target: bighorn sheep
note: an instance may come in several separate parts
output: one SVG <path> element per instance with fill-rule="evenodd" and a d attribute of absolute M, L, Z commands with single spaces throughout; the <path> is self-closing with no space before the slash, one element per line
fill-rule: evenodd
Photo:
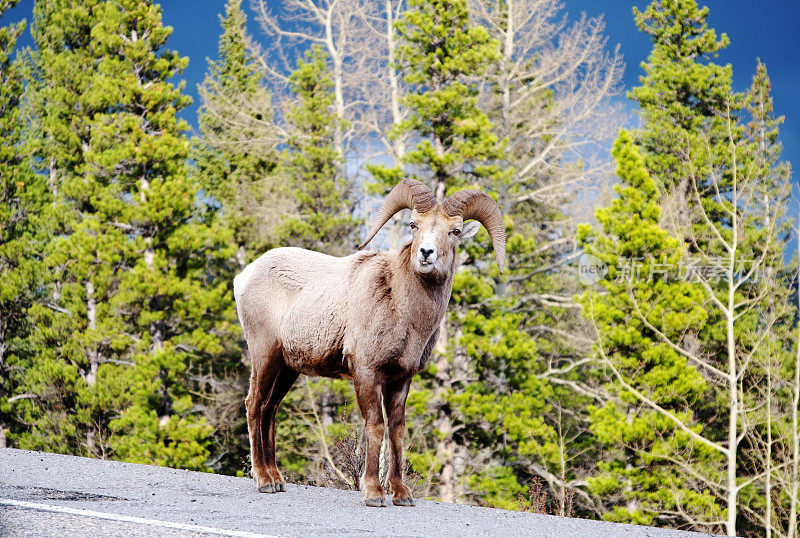
<path fill-rule="evenodd" d="M 388 420 L 391 458 L 388 479 L 395 505 L 413 506 L 411 490 L 402 482 L 402 438 L 405 431 L 405 404 L 412 376 L 424 367 L 434 347 L 452 290 L 456 243 L 477 233 L 478 222 L 463 222 L 473 218 L 485 226 L 492 241 L 497 265 L 502 272 L 505 255 L 505 232 L 501 211 L 492 198 L 479 190 L 467 189 L 456 192 L 439 205 L 427 185 L 412 179 L 403 179 L 387 196 L 360 250 L 364 248 L 390 218 L 404 208 L 411 209 L 412 240 L 398 252 L 360 252 L 340 258 L 298 248 L 283 247 L 270 250 L 246 267 L 234 280 L 234 291 L 239 317 L 250 352 L 252 369 L 246 405 L 252 457 L 252 473 L 260 492 L 285 492 L 283 479 L 276 465 L 274 438 L 277 407 L 300 374 L 352 379 L 365 428 L 365 469 L 362 485 L 367 506 L 386 506 L 378 474 L 379 454 L 384 433 L 383 404 Z"/>

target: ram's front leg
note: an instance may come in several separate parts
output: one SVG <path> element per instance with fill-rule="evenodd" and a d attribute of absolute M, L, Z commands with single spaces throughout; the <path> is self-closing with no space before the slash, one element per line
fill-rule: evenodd
<path fill-rule="evenodd" d="M 411 379 L 411 378 L 399 380 L 393 383 L 387 383 L 383 388 L 383 393 L 388 423 L 391 457 L 388 475 L 388 481 L 393 494 L 392 501 L 395 505 L 404 506 L 414 506 L 411 490 L 404 484 L 403 475 L 403 437 L 405 433 L 405 406 Z"/>
<path fill-rule="evenodd" d="M 379 479 L 379 461 L 381 446 L 384 434 L 384 425 L 381 407 L 381 391 L 376 379 L 376 372 L 361 372 L 354 375 L 354 385 L 361 414 L 365 422 L 365 470 L 362 479 L 362 486 L 366 505 L 377 507 L 386 506 L 384 498 L 384 492 Z"/>

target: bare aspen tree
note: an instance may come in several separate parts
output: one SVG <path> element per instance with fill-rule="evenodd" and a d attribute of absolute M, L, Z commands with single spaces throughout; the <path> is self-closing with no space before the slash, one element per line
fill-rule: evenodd
<path fill-rule="evenodd" d="M 757 357 L 753 382 L 743 388 L 750 407 L 750 428 L 743 461 L 739 466 L 750 467 L 755 460 L 755 468 L 763 469 L 764 479 L 744 491 L 743 511 L 748 520 L 764 530 L 765 536 L 794 536 L 797 532 L 795 503 L 792 497 L 790 471 L 794 457 L 792 446 L 797 430 L 791 423 L 797 412 L 797 403 L 792 397 L 795 384 L 791 374 L 797 355 L 791 352 L 795 314 L 790 305 L 790 283 L 794 277 L 791 268 L 782 263 L 785 245 L 789 241 L 793 226 L 787 216 L 787 203 L 791 192 L 790 183 L 791 171 L 788 163 L 780 161 L 782 146 L 777 138 L 778 128 L 783 122 L 783 117 L 774 115 L 766 66 L 759 60 L 750 90 L 746 95 L 745 106 L 750 119 L 743 131 L 751 143 L 749 158 L 757 183 L 752 209 L 755 219 L 765 230 L 774 224 L 775 235 L 762 235 L 763 248 L 772 250 L 762 277 L 764 287 L 770 291 L 769 299 L 763 303 L 762 318 L 774 320 L 772 331 L 765 337 L 765 352 Z M 760 505 L 750 506 L 746 497 L 763 495 L 763 510 Z"/>
<path fill-rule="evenodd" d="M 792 374 L 792 379 L 790 384 L 791 404 L 788 444 L 790 448 L 788 472 L 783 480 L 783 489 L 787 492 L 789 501 L 789 514 L 787 524 L 789 538 L 797 538 L 800 534 L 798 516 L 800 509 L 800 419 L 800 360 L 800 323 L 798 323 L 794 354 L 790 370 Z M 794 228 L 795 238 L 800 237 L 800 202 L 798 202 L 797 211 L 797 223 Z M 796 294 L 796 312 L 800 316 L 800 293 Z M 798 264 L 795 282 L 800 286 L 800 266 Z M 800 242 L 797 249 L 799 259 L 800 257 Z"/>
<path fill-rule="evenodd" d="M 406 8 L 406 0 L 379 0 L 361 3 L 357 13 L 364 31 L 360 36 L 364 46 L 370 52 L 360 56 L 357 68 L 352 77 L 353 87 L 359 104 L 353 121 L 362 138 L 357 154 L 364 163 L 389 162 L 402 168 L 408 142 L 408 133 L 399 128 L 401 123 L 408 115 L 401 98 L 405 95 L 405 86 L 402 74 L 398 68 L 396 54 L 399 38 L 396 26 Z M 399 249 L 405 228 L 400 219 L 395 219 L 387 225 L 388 246 L 393 249 Z M 365 207 L 365 222 L 369 221 L 379 206 L 380 200 L 372 200 L 368 195 Z M 370 195 L 369 181 L 365 181 L 365 194 Z"/>
<path fill-rule="evenodd" d="M 727 151 L 721 159 L 726 167 L 707 166 L 702 171 L 694 165 L 700 161 L 688 152 L 685 156 L 694 200 L 692 225 L 682 230 L 689 239 L 689 255 L 699 263 L 683 275 L 697 286 L 703 297 L 702 304 L 721 334 L 707 340 L 691 335 L 688 329 L 672 337 L 664 327 L 666 313 L 657 315 L 653 296 L 648 298 L 628 287 L 634 317 L 661 343 L 686 360 L 704 380 L 712 397 L 724 404 L 724 419 L 712 425 L 699 426 L 691 407 L 677 408 L 671 395 L 654 391 L 621 368 L 605 351 L 601 339 L 598 348 L 601 361 L 625 391 L 647 410 L 661 416 L 692 441 L 720 455 L 719 467 L 715 467 L 691 450 L 683 454 L 650 454 L 672 466 L 691 490 L 710 492 L 727 513 L 724 521 L 704 520 L 689 510 L 665 511 L 661 514 L 697 529 L 723 528 L 728 535 L 736 535 L 739 514 L 753 511 L 739 502 L 739 492 L 755 483 L 764 481 L 770 466 L 762 469 L 741 466 L 744 449 L 740 443 L 753 432 L 756 414 L 764 415 L 764 402 L 754 397 L 754 385 L 760 384 L 775 344 L 773 334 L 783 315 L 781 311 L 765 309 L 779 294 L 773 275 L 775 271 L 777 224 L 776 219 L 762 219 L 769 206 L 784 199 L 788 185 L 778 185 L 779 195 L 768 200 L 765 209 L 760 170 L 749 157 L 747 143 L 737 138 L 735 121 L 729 116 L 724 119 L 728 127 Z M 713 164 L 711 143 L 699 150 L 706 153 L 704 162 Z M 752 514 L 766 524 L 765 515 Z"/>
<path fill-rule="evenodd" d="M 471 0 L 472 17 L 499 43 L 500 58 L 481 80 L 482 104 L 494 126 L 494 133 L 507 144 L 501 166 L 514 171 L 507 179 L 489 187 L 497 191 L 504 214 L 513 216 L 514 230 L 527 240 L 535 239 L 535 249 L 509 254 L 509 277 L 498 285 L 497 293 L 514 297 L 516 310 L 551 321 L 531 323 L 526 329 L 535 340 L 553 343 L 540 348 L 539 358 L 547 367 L 536 376 L 556 386 L 567 388 L 593 404 L 602 404 L 607 396 L 600 387 L 593 386 L 592 375 L 577 375 L 593 365 L 589 357 L 593 339 L 572 296 L 580 291 L 569 264 L 579 255 L 575 231 L 575 221 L 585 221 L 593 211 L 597 198 L 584 193 L 598 191 L 601 182 L 606 184 L 614 171 L 607 150 L 625 119 L 613 100 L 619 93 L 624 64 L 617 49 L 608 50 L 602 19 L 583 16 L 572 22 L 567 20 L 561 0 Z M 531 462 L 530 469 L 547 481 L 549 489 L 564 500 L 567 489 L 575 493 L 575 500 L 584 510 L 595 511 L 598 505 L 585 490 L 585 473 L 573 459 L 583 454 L 563 454 L 562 466 L 549 469 L 540 462 Z M 568 438 L 588 429 L 586 418 L 570 416 Z M 554 413 L 549 422 L 562 424 Z"/>
<path fill-rule="evenodd" d="M 582 16 L 574 23 L 568 25 L 561 0 L 522 0 L 486 1 L 472 0 L 470 4 L 473 15 L 501 45 L 501 59 L 485 79 L 484 100 L 490 103 L 490 115 L 499 137 L 507 140 L 508 165 L 515 169 L 514 179 L 501 191 L 505 211 L 513 210 L 513 206 L 533 201 L 560 209 L 573 197 L 578 186 L 584 187 L 599 176 L 610 176 L 613 171 L 605 151 L 625 120 L 610 100 L 619 94 L 624 64 L 617 48 L 609 52 L 602 19 Z"/>
<path fill-rule="evenodd" d="M 800 412 L 800 328 L 798 328 L 798 340 L 793 368 L 794 374 L 792 387 L 793 395 L 792 399 L 791 426 L 792 455 L 791 460 L 791 472 L 789 484 L 790 514 L 788 522 L 791 538 L 796 538 L 800 533 L 798 529 L 798 512 L 800 505 L 800 424 L 797 417 Z M 800 311 L 800 293 L 798 299 L 798 311 Z M 797 275 L 800 282 L 800 268 Z"/>
<path fill-rule="evenodd" d="M 260 50 L 261 63 L 268 77 L 272 79 L 278 91 L 286 86 L 289 74 L 295 67 L 291 59 L 302 56 L 298 50 L 315 44 L 321 46 L 330 59 L 333 84 L 335 113 L 341 121 L 335 131 L 335 147 L 344 160 L 348 159 L 356 141 L 361 123 L 357 121 L 361 104 L 358 99 L 356 89 L 362 77 L 361 63 L 374 51 L 368 49 L 363 19 L 357 15 L 362 10 L 361 3 L 355 0 L 284 0 L 277 15 L 265 0 L 254 0 L 253 7 L 257 14 L 257 19 L 270 46 L 265 47 L 253 44 L 252 48 Z M 337 172 L 344 177 L 347 173 L 347 165 L 341 165 Z"/>
<path fill-rule="evenodd" d="M 376 2 L 364 2 L 358 13 L 367 31 L 364 35 L 370 53 L 364 56 L 361 65 L 361 80 L 354 77 L 362 103 L 360 120 L 363 124 L 363 132 L 379 141 L 381 146 L 374 150 L 387 154 L 398 165 L 406 152 L 407 133 L 397 132 L 396 127 L 408 116 L 401 104 L 404 93 L 404 82 L 396 64 L 396 53 L 399 38 L 395 26 L 405 10 L 405 0 L 380 0 Z"/>
<path fill-rule="evenodd" d="M 582 16 L 572 24 L 568 23 L 561 0 L 524 0 L 484 1 L 472 0 L 470 6 L 474 17 L 499 42 L 501 57 L 485 77 L 482 98 L 499 138 L 507 143 L 504 166 L 514 171 L 509 180 L 496 186 L 504 213 L 514 215 L 538 241 L 536 251 L 517 260 L 511 256 L 508 263 L 530 268 L 509 278 L 510 284 L 553 272 L 565 275 L 572 270 L 567 266 L 578 254 L 574 230 L 576 220 L 586 220 L 593 211 L 594 202 L 588 204 L 580 195 L 608 182 L 613 170 L 607 148 L 623 124 L 624 116 L 611 100 L 619 94 L 624 65 L 618 49 L 608 50 L 602 19 Z M 558 372 L 567 373 L 584 364 L 591 342 L 582 326 L 572 296 L 578 291 L 574 278 L 566 278 L 562 289 L 523 294 L 519 303 L 543 310 L 572 309 L 575 315 L 557 327 L 540 327 L 546 337 L 573 342 L 576 354 L 570 362 L 549 365 L 547 377 L 553 382 L 578 388 L 575 381 L 559 378 Z M 596 399 L 598 391 L 581 383 L 579 393 Z M 545 263 L 531 264 L 533 257 L 545 258 Z"/>
<path fill-rule="evenodd" d="M 765 371 L 767 375 L 764 386 L 752 389 L 763 397 L 766 406 L 761 420 L 765 428 L 755 428 L 748 440 L 756 456 L 755 461 L 764 471 L 764 510 L 745 508 L 748 519 L 764 529 L 765 536 L 797 538 L 800 533 L 798 527 L 798 513 L 800 506 L 800 424 L 798 415 L 800 411 L 800 326 L 796 325 L 792 327 L 781 326 L 780 330 L 790 328 L 792 333 L 775 331 L 784 345 L 776 349 L 765 359 L 771 368 Z M 788 315 L 796 321 L 800 312 L 800 294 L 796 294 L 794 305 L 786 301 L 776 301 L 769 310 L 788 309 Z M 800 267 L 794 266 L 792 275 L 778 275 L 791 278 L 794 289 L 800 280 Z M 800 233 L 800 207 L 798 207 L 797 221 L 792 226 L 794 238 Z M 772 278 L 772 285 L 780 285 L 777 278 Z"/>
<path fill-rule="evenodd" d="M 800 411 L 800 328 L 798 328 L 798 340 L 793 369 L 794 374 L 792 388 L 791 434 L 792 452 L 790 467 L 791 471 L 789 485 L 790 513 L 788 523 L 791 538 L 797 538 L 800 533 L 798 529 L 798 512 L 800 508 L 800 425 L 798 418 Z M 798 311 L 800 311 L 800 293 L 798 299 Z M 800 268 L 797 275 L 800 282 Z"/>

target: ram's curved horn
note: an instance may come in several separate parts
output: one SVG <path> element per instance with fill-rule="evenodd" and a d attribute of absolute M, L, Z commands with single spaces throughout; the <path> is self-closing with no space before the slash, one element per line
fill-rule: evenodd
<path fill-rule="evenodd" d="M 483 191 L 475 189 L 464 189 L 454 193 L 444 201 L 443 208 L 448 215 L 453 216 L 460 215 L 464 220 L 473 219 L 479 221 L 489 233 L 493 246 L 496 262 L 502 274 L 505 258 L 505 251 L 506 235 L 501 210 L 495 201 Z"/>
<path fill-rule="evenodd" d="M 436 199 L 429 187 L 418 180 L 406 178 L 395 186 L 385 199 L 364 242 L 357 249 L 362 250 L 374 237 L 385 223 L 395 214 L 403 209 L 414 209 L 421 213 L 431 210 L 436 204 Z"/>

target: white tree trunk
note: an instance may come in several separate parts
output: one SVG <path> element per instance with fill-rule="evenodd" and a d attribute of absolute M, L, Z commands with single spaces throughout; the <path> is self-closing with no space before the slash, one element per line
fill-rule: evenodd
<path fill-rule="evenodd" d="M 735 271 L 736 255 L 738 248 L 738 221 L 734 210 L 732 217 L 732 235 L 727 270 L 727 304 L 723 312 L 726 319 L 727 375 L 729 412 L 726 463 L 727 516 L 726 525 L 726 533 L 731 536 L 736 536 L 737 496 L 738 492 L 737 473 L 739 399 L 738 386 L 738 370 L 736 360 L 736 343 L 734 329 L 734 318 L 736 311 L 735 294 L 736 288 Z M 733 203 L 738 210 L 738 203 L 736 167 L 736 161 L 734 156 Z"/>
<path fill-rule="evenodd" d="M 342 53 L 337 47 L 333 37 L 332 16 L 332 9 L 328 9 L 326 13 L 325 26 L 325 44 L 333 65 L 332 71 L 334 86 L 335 109 L 337 117 L 340 121 L 336 123 L 336 127 L 334 133 L 334 141 L 335 149 L 342 160 L 346 158 L 344 143 L 344 135 L 341 122 L 345 119 L 345 109 L 343 93 L 343 66 Z M 344 165 L 342 161 L 337 167 L 340 177 L 344 177 Z"/>
<path fill-rule="evenodd" d="M 790 538 L 798 538 L 800 534 L 798 527 L 798 504 L 800 500 L 800 427 L 798 414 L 800 413 L 800 325 L 799 323 L 794 366 L 792 420 L 792 451 L 790 492 L 789 534 Z M 800 294 L 798 294 L 797 301 L 798 312 L 800 312 Z M 800 283 L 800 267 L 798 267 L 798 283 Z M 800 243 L 798 243 L 798 253 L 800 253 Z M 800 231 L 800 225 L 797 230 Z"/>
<path fill-rule="evenodd" d="M 387 72 L 390 85 L 390 102 L 393 126 L 397 126 L 402 120 L 400 108 L 400 95 L 398 73 L 395 67 L 395 61 L 396 39 L 394 25 L 395 24 L 391 0 L 385 0 L 386 22 L 386 38 L 388 54 Z M 397 137 L 393 142 L 393 146 L 396 162 L 399 162 L 403 157 L 405 153 L 405 143 L 402 137 Z"/>
<path fill-rule="evenodd" d="M 94 283 L 90 280 L 86 280 L 85 287 L 87 306 L 86 312 L 88 329 L 93 331 L 96 330 L 97 312 Z M 90 341 L 87 353 L 89 364 L 89 371 L 86 376 L 86 383 L 91 386 L 95 384 L 96 380 L 96 375 L 99 363 L 99 354 L 95 343 Z"/>

